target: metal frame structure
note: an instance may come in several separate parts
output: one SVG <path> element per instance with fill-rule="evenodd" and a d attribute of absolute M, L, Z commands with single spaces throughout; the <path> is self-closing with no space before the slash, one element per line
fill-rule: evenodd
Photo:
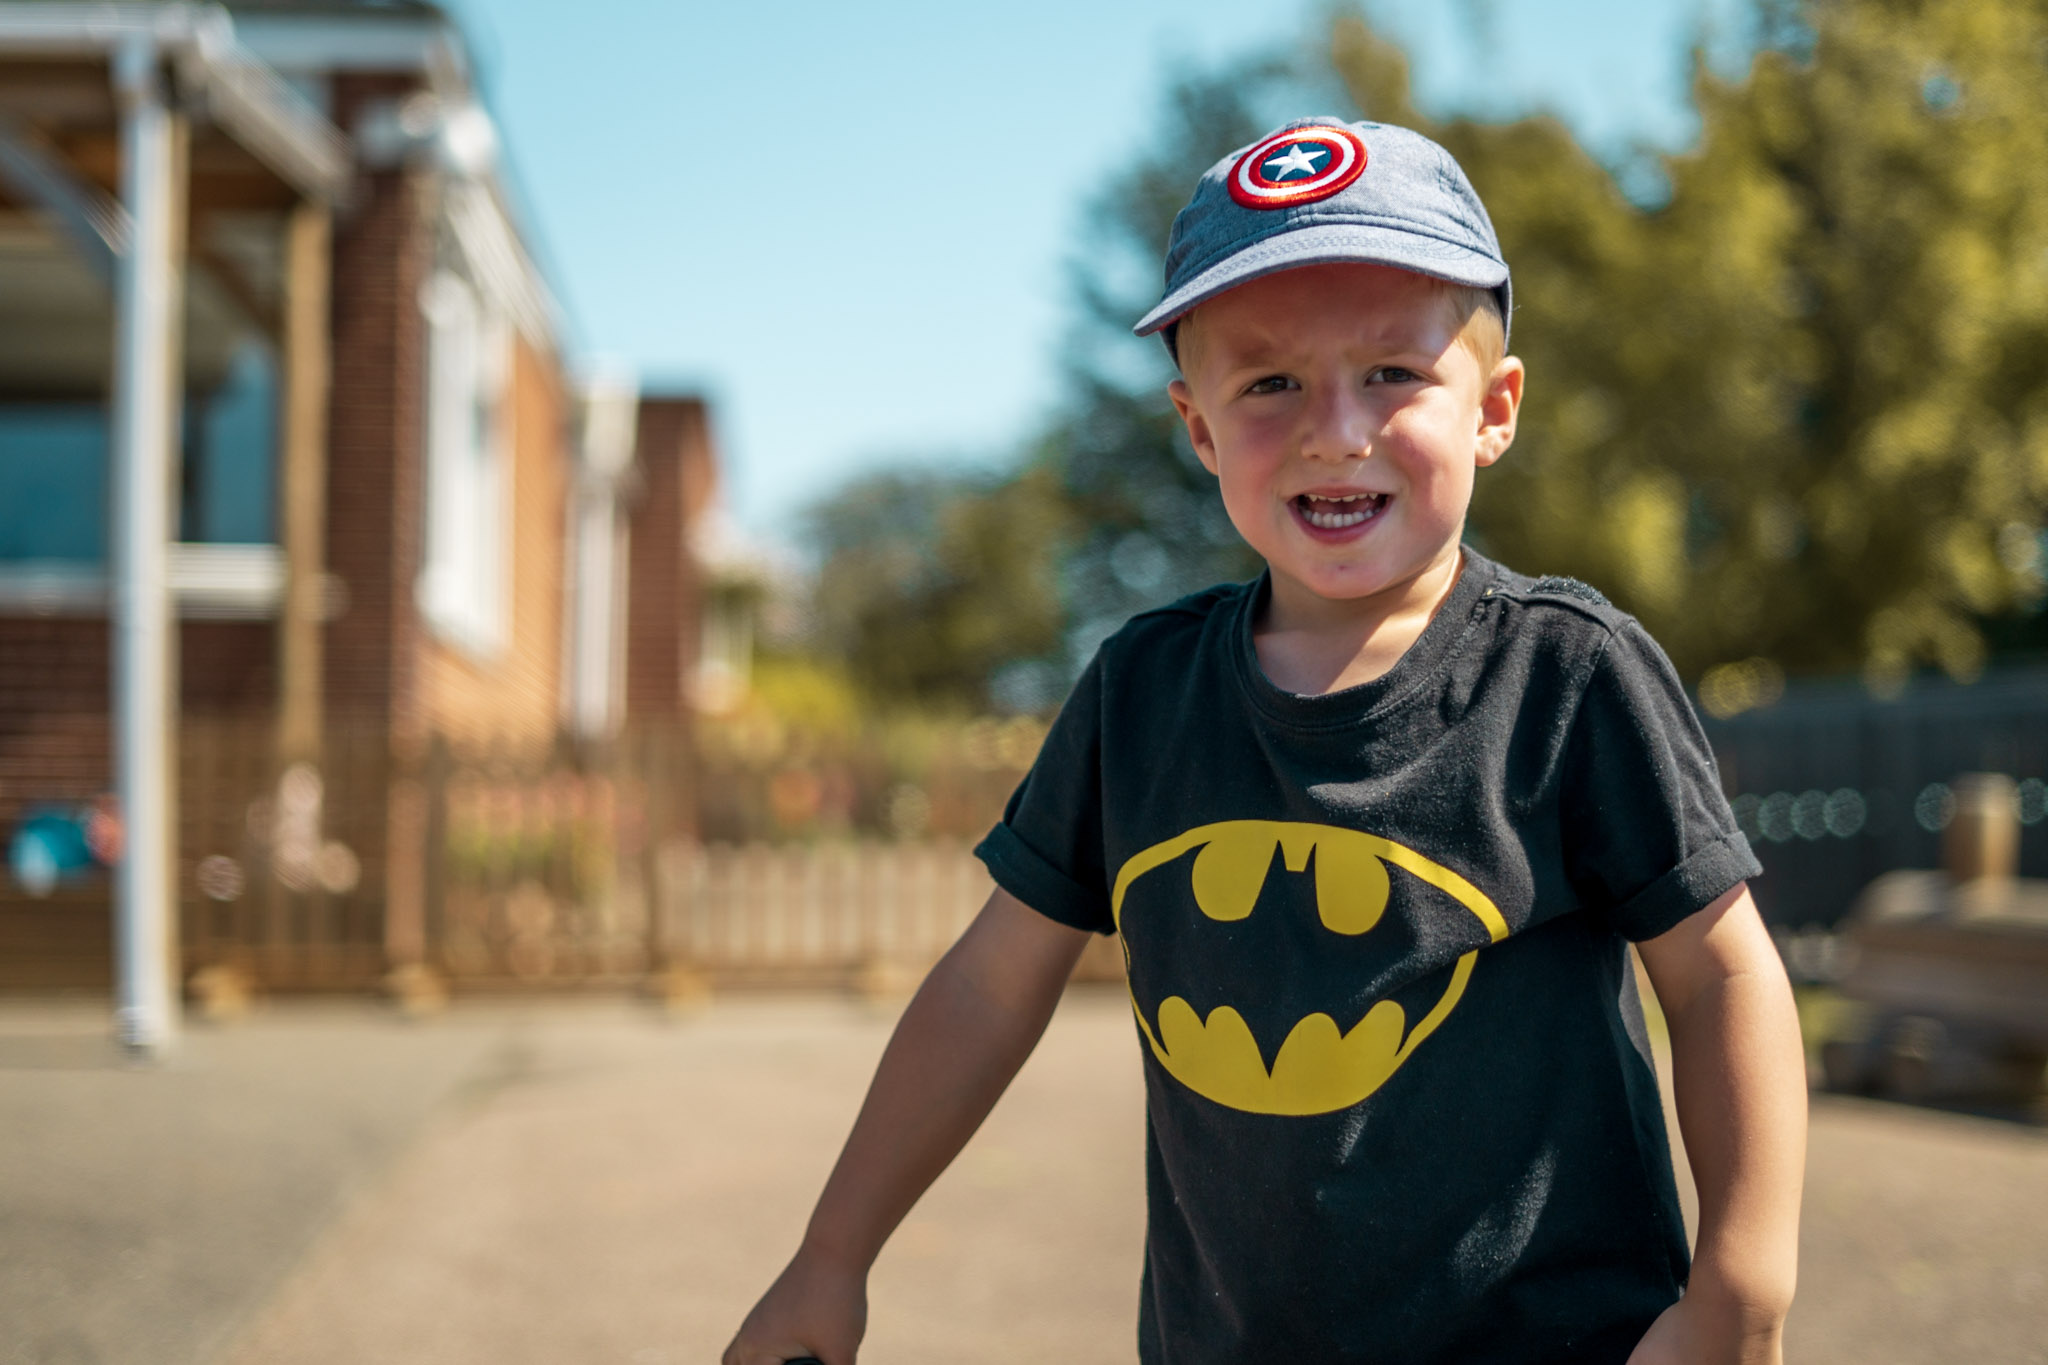
<path fill-rule="evenodd" d="M 329 215 L 346 193 L 354 170 L 347 139 L 271 70 L 235 42 L 232 20 L 219 6 L 54 3 L 0 5 L 0 55 L 13 61 L 105 61 L 117 108 L 120 155 L 119 203 L 82 181 L 14 122 L 0 123 L 0 174 L 14 192 L 48 212 L 114 289 L 111 474 L 114 508 L 111 571 L 115 788 L 124 816 L 125 848 L 115 873 L 116 1025 L 122 1043 L 142 1056 L 157 1055 L 174 1044 L 179 1026 L 176 895 L 173 883 L 173 728 L 177 691 L 169 555 L 177 517 L 173 474 L 178 430 L 189 119 L 202 118 L 218 127 L 301 198 L 293 229 L 285 331 L 287 338 L 286 507 L 301 508 L 324 478 L 325 288 Z M 286 523 L 287 632 L 295 607 L 318 612 L 318 519 L 288 512 Z M 304 674 L 317 707 L 317 631 L 301 625 L 296 638 L 313 640 L 311 660 L 285 659 L 288 714 L 292 674 Z M 317 733 L 318 719 L 286 714 L 287 734 Z"/>

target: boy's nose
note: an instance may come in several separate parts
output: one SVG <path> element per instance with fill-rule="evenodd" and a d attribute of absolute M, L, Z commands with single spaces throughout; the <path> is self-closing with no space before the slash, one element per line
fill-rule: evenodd
<path fill-rule="evenodd" d="M 1303 457 L 1337 463 L 1371 457 L 1374 428 L 1368 408 L 1360 396 L 1341 390 L 1326 390 L 1307 409 L 1307 424 L 1303 434 L 1301 449 Z"/>

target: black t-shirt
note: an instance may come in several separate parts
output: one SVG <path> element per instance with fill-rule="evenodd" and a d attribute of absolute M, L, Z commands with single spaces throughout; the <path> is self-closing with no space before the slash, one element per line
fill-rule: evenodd
<path fill-rule="evenodd" d="M 1530 581 L 1471 552 L 1452 594 L 1394 670 L 1369 684 L 1322 696 L 1289 694 L 1263 676 L 1251 638 L 1266 583 L 1217 587 L 1133 619 L 1097 652 L 1000 823 L 977 849 L 1001 887 L 1059 923 L 1121 936 L 1147 1080 L 1149 1224 L 1139 1337 L 1147 1365 L 1217 1362 L 1620 1362 L 1686 1281 L 1687 1252 L 1653 1066 L 1624 940 L 1655 937 L 1759 869 L 1723 798 L 1708 745 L 1666 657 L 1634 620 L 1569 580 Z"/>

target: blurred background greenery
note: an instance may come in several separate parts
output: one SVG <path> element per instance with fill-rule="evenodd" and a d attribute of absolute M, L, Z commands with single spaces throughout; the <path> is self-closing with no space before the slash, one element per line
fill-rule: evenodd
<path fill-rule="evenodd" d="M 1700 137 L 1684 154 L 1600 160 L 1551 116 L 1499 122 L 1435 118 L 1412 103 L 1405 55 L 1355 11 L 1336 11 L 1294 50 L 1183 73 L 1163 98 L 1141 167 L 1093 205 L 1072 256 L 1072 329 L 1061 408 L 999 474 L 933 475 L 929 463 L 859 479 L 808 510 L 815 564 L 806 601 L 769 640 L 758 703 L 792 731 L 825 735 L 850 717 L 1046 715 L 1100 638 L 1131 612 L 1258 567 L 1233 534 L 1166 401 L 1167 355 L 1126 329 L 1155 297 L 1171 218 L 1202 169 L 1289 113 L 1324 112 L 1410 124 L 1450 147 L 1486 199 L 1516 278 L 1514 346 L 1531 373 L 1520 438 L 1510 458 L 1480 478 L 1468 539 L 1523 571 L 1583 577 L 1644 621 L 1717 714 L 1768 701 L 1787 676 L 1855 674 L 1881 695 L 1926 669 L 1967 681 L 1992 660 L 2048 647 L 2042 528 L 2048 500 L 2048 4 L 2032 0 L 1763 0 L 1740 56 L 1694 54 Z"/>

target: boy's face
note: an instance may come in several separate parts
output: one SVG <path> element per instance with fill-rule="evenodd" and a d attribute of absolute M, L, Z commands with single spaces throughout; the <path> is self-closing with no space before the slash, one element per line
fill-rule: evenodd
<path fill-rule="evenodd" d="M 1201 461 L 1219 480 L 1225 507 L 1237 531 L 1271 566 L 1275 609 L 1312 608 L 1322 602 L 1394 601 L 1433 568 L 1454 563 L 1476 470 L 1499 459 L 1513 438 L 1522 382 L 1521 363 L 1509 356 L 1488 368 L 1460 333 L 1465 323 L 1442 286 L 1412 273 L 1373 265 L 1341 264 L 1297 268 L 1254 279 L 1201 305 L 1181 326 L 1182 377 L 1169 389 Z"/>

